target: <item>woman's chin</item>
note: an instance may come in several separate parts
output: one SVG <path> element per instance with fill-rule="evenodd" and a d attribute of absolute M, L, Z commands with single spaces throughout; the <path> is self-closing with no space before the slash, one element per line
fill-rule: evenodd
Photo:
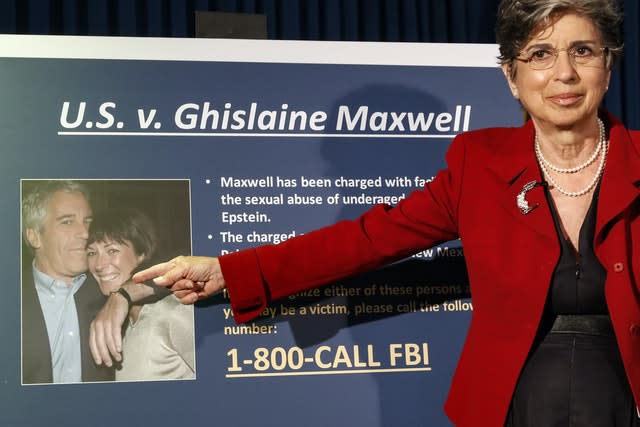
<path fill-rule="evenodd" d="M 120 287 L 120 283 L 118 282 L 100 282 L 99 285 L 101 292 L 106 296 L 110 295 L 111 293 L 116 291 Z"/>

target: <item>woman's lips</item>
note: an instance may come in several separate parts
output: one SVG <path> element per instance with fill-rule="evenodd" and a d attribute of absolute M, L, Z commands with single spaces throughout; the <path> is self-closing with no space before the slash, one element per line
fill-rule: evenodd
<path fill-rule="evenodd" d="M 578 102 L 582 99 L 582 95 L 578 94 L 570 93 L 564 93 L 549 97 L 550 100 L 556 104 L 565 106 L 574 104 Z"/>
<path fill-rule="evenodd" d="M 97 275 L 100 282 L 108 282 L 112 281 L 118 277 L 119 275 L 119 273 L 111 273 L 109 274 L 99 274 Z"/>

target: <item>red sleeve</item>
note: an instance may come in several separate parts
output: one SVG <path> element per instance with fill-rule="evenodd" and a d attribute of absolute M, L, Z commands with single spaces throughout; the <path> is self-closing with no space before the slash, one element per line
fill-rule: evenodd
<path fill-rule="evenodd" d="M 220 263 L 230 297 L 235 320 L 241 324 L 259 315 L 270 302 L 295 293 L 385 265 L 442 242 L 458 238 L 457 211 L 464 161 L 464 135 L 455 138 L 447 154 L 447 168 L 439 172 L 436 177 L 421 190 L 412 193 L 394 207 L 386 205 L 377 205 L 355 220 L 341 222 L 288 240 L 278 245 L 269 245 L 221 256 Z"/>

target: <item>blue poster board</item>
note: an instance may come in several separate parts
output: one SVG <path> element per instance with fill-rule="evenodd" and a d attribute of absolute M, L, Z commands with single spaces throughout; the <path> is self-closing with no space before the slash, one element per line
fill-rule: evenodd
<path fill-rule="evenodd" d="M 21 379 L 21 266 L 30 256 L 22 245 L 20 212 L 21 184 L 29 180 L 70 179 L 93 183 L 156 181 L 188 182 L 190 249 L 181 239 L 182 252 L 213 256 L 265 243 L 275 243 L 342 219 L 353 218 L 378 202 L 394 203 L 420 187 L 444 167 L 444 154 L 454 136 L 466 130 L 492 126 L 518 126 L 522 117 L 496 64 L 497 48 L 492 45 L 456 45 L 16 36 L 1 36 L 0 41 L 0 78 L 3 83 L 0 120 L 2 194 L 0 198 L 4 220 L 0 225 L 6 243 L 1 262 L 5 276 L 4 298 L 0 300 L 2 351 L 0 374 L 0 426 L 222 425 L 237 426 L 449 426 L 442 408 L 472 311 L 461 245 L 456 241 L 425 250 L 400 263 L 274 303 L 260 319 L 246 325 L 235 325 L 225 294 L 200 303 L 195 308 L 196 380 L 158 381 L 23 385 Z M 153 207 L 168 224 L 176 214 L 176 197 L 162 197 L 162 185 L 152 197 Z M 145 193 L 130 197 L 145 206 Z"/>

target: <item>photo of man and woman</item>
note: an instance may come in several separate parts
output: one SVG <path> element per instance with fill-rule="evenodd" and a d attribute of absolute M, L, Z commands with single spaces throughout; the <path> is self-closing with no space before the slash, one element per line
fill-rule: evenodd
<path fill-rule="evenodd" d="M 140 303 L 130 303 L 122 331 L 121 360 L 112 366 L 97 363 L 91 351 L 99 352 L 91 338 L 92 323 L 101 311 L 109 295 L 116 293 L 131 301 L 126 285 L 135 272 L 168 256 L 191 254 L 190 190 L 188 180 L 22 180 L 22 278 L 21 282 L 22 334 L 22 384 L 32 384 L 195 379 L 195 350 L 193 306 L 183 305 L 171 292 L 148 285 L 148 296 Z M 166 200 L 172 200 L 169 209 Z"/>

